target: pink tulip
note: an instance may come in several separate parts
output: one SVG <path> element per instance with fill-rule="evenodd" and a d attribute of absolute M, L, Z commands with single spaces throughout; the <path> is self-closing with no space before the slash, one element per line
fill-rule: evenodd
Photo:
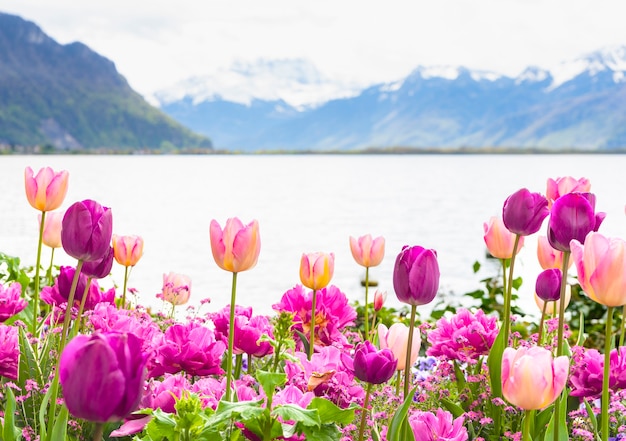
<path fill-rule="evenodd" d="M 538 236 L 537 255 L 540 266 L 545 270 L 550 269 L 562 269 L 563 259 L 563 252 L 555 249 L 549 243 L 547 236 Z M 568 262 L 568 269 L 572 264 L 571 258 Z"/>
<path fill-rule="evenodd" d="M 175 306 L 187 303 L 190 297 L 191 283 L 190 277 L 172 272 L 163 276 L 163 282 L 162 293 L 156 296 L 166 301 Z"/>
<path fill-rule="evenodd" d="M 409 327 L 401 323 L 395 323 L 388 328 L 382 323 L 378 325 L 379 343 L 381 349 L 390 349 L 398 361 L 396 370 L 405 370 L 409 331 Z M 420 328 L 414 328 L 411 352 L 410 364 L 413 366 L 417 360 L 421 344 Z"/>
<path fill-rule="evenodd" d="M 42 211 L 51 211 L 60 207 L 66 195 L 67 191 L 69 174 L 67 171 L 55 172 L 52 168 L 48 167 L 40 169 L 36 176 L 30 166 L 25 169 L 25 188 L 28 201 L 33 208 Z"/>
<path fill-rule="evenodd" d="M 607 238 L 596 232 L 590 232 L 586 237 L 583 245 L 577 239 L 570 242 L 572 257 L 576 266 L 579 283 L 586 294 L 595 301 L 609 307 L 613 307 L 626 305 L 626 241 L 620 238 Z"/>
<path fill-rule="evenodd" d="M 62 222 L 64 214 L 63 212 L 52 211 L 45 214 L 44 227 L 42 240 L 43 244 L 51 248 L 60 248 L 62 245 L 61 238 Z M 39 216 L 39 223 L 41 223 L 41 213 Z"/>
<path fill-rule="evenodd" d="M 121 265 L 127 267 L 135 266 L 143 254 L 143 250 L 144 242 L 142 237 L 138 236 L 120 236 L 113 234 L 112 239 L 113 253 L 116 261 Z"/>
<path fill-rule="evenodd" d="M 384 256 L 385 246 L 385 240 L 383 237 L 379 237 L 372 239 L 372 235 L 368 234 L 358 238 L 350 237 L 350 247 L 353 257 L 358 264 L 364 267 L 373 267 L 380 264 Z"/>
<path fill-rule="evenodd" d="M 505 398 L 512 404 L 524 410 L 535 410 L 542 409 L 553 403 L 563 390 L 567 381 L 569 368 L 569 359 L 565 356 L 560 356 L 553 359 L 552 354 L 548 349 L 537 346 L 529 347 L 522 347 L 515 349 L 508 347 L 503 351 L 502 366 L 502 391 Z"/>
<path fill-rule="evenodd" d="M 210 226 L 210 236 L 212 252 L 215 261 L 220 268 L 235 273 L 251 269 L 256 265 L 260 251 L 260 245 L 259 225 L 257 219 L 245 226 L 238 218 L 231 218 L 226 221 L 223 231 L 217 221 L 212 220 Z"/>
<path fill-rule="evenodd" d="M 547 181 L 547 185 L 546 196 L 551 206 L 554 201 L 563 195 L 574 192 L 586 193 L 590 192 L 591 184 L 589 180 L 583 177 L 579 179 L 576 179 L 570 176 L 560 177 L 555 179 L 549 178 Z"/>
<path fill-rule="evenodd" d="M 376 291 L 374 295 L 374 310 L 379 312 L 382 308 L 387 297 L 387 293 L 386 291 L 382 292 L 380 290 L 376 290 Z"/>
<path fill-rule="evenodd" d="M 327 286 L 332 278 L 334 270 L 334 253 L 328 253 L 315 252 L 317 253 L 302 254 L 300 269 L 300 278 L 303 285 L 313 290 L 318 290 Z"/>
<path fill-rule="evenodd" d="M 501 217 L 492 216 L 488 223 L 484 223 L 484 240 L 489 251 L 492 256 L 499 259 L 507 259 L 512 258 L 514 244 L 516 235 L 507 229 Z M 520 236 L 517 249 L 518 254 L 524 243 L 524 236 Z"/>

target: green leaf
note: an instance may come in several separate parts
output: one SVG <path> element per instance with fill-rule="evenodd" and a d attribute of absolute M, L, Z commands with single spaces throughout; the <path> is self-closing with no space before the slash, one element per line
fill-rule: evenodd
<path fill-rule="evenodd" d="M 243 421 L 255 419 L 262 415 L 266 410 L 260 406 L 263 400 L 258 400 L 256 401 L 230 402 L 226 401 L 220 401 L 217 409 L 214 415 L 207 420 L 207 424 L 212 425 L 220 425 L 231 420 L 232 419 L 240 416 Z"/>
<path fill-rule="evenodd" d="M 401 407 L 397 409 L 389 427 L 388 437 L 388 441 L 403 441 L 400 436 L 402 431 L 403 426 L 414 396 L 417 389 L 417 386 L 409 393 Z M 412 432 L 410 436 L 413 436 Z"/>
<path fill-rule="evenodd" d="M 587 414 L 591 422 L 594 429 L 594 434 L 599 434 L 600 430 L 597 419 L 590 404 L 589 403 L 586 399 L 583 399 Z"/>
<path fill-rule="evenodd" d="M 320 427 L 321 428 L 309 427 L 305 426 L 303 429 L 303 433 L 307 441 L 339 441 L 341 437 L 341 433 L 336 425 L 332 424 L 327 424 Z"/>
<path fill-rule="evenodd" d="M 52 431 L 52 440 L 65 440 L 66 438 L 67 423 L 69 415 L 69 411 L 65 405 L 62 405 L 61 410 L 54 424 Z"/>
<path fill-rule="evenodd" d="M 568 441 L 569 439 L 568 431 L 566 421 L 566 417 L 565 400 L 562 400 L 559 410 L 558 415 L 556 411 L 553 411 L 549 422 L 546 430 L 545 439 L 546 441 L 554 439 L 555 425 L 559 424 L 558 425 L 559 429 L 558 434 L 558 441 Z M 559 400 L 564 396 L 562 395 L 556 400 Z"/>
<path fill-rule="evenodd" d="M 479 261 L 475 261 L 472 268 L 473 268 L 474 275 L 475 274 L 480 270 L 481 266 L 480 262 Z"/>
<path fill-rule="evenodd" d="M 284 405 L 278 406 L 272 410 L 272 414 L 280 417 L 287 421 L 295 421 L 302 425 L 320 427 L 321 423 L 318 411 L 313 409 L 304 409 L 298 405 L 290 404 L 286 404 Z"/>
<path fill-rule="evenodd" d="M 164 412 L 160 409 L 157 409 L 152 412 L 153 417 L 146 426 L 145 431 L 152 440 L 157 441 L 168 439 L 174 439 L 176 432 L 176 421 L 173 416 L 168 413 Z"/>
<path fill-rule="evenodd" d="M 19 343 L 21 356 L 19 362 L 19 370 L 18 383 L 23 390 L 26 380 L 30 379 L 35 381 L 40 385 L 44 384 L 40 369 L 32 347 L 26 335 L 26 331 L 22 327 L 18 327 L 19 331 Z"/>
<path fill-rule="evenodd" d="M 287 375 L 279 372 L 277 373 L 259 370 L 256 373 L 256 377 L 263 389 L 270 403 L 272 399 L 276 388 L 282 386 L 286 383 L 287 379 Z"/>
<path fill-rule="evenodd" d="M 6 400 L 4 412 L 4 425 L 2 428 L 2 441 L 16 441 L 18 438 L 20 432 L 18 428 L 15 427 L 15 418 L 16 403 L 14 394 L 10 387 L 6 385 L 5 392 Z"/>
<path fill-rule="evenodd" d="M 586 338 L 584 331 L 584 322 L 585 324 L 584 318 L 584 314 L 581 310 L 581 312 L 579 316 L 579 332 L 576 344 L 578 346 L 583 346 L 583 344 Z"/>
<path fill-rule="evenodd" d="M 460 406 L 446 398 L 441 398 L 441 402 L 446 409 L 455 417 L 453 418 L 457 418 L 465 413 L 465 410 Z"/>
<path fill-rule="evenodd" d="M 523 281 L 522 277 L 518 277 L 514 279 L 513 278 L 512 287 L 515 288 L 517 291 L 520 288 L 523 282 Z"/>
<path fill-rule="evenodd" d="M 329 400 L 319 397 L 314 397 L 307 408 L 308 409 L 316 409 L 318 412 L 321 424 L 332 423 L 343 425 L 351 424 L 353 422 L 355 415 L 355 411 L 359 406 L 352 405 L 345 409 L 341 409 Z"/>
<path fill-rule="evenodd" d="M 303 345 L 304 346 L 303 351 L 306 354 L 308 354 L 309 350 L 310 343 L 305 334 L 298 330 L 295 330 L 295 331 L 298 335 L 300 338 Z"/>
<path fill-rule="evenodd" d="M 501 327 L 497 337 L 494 342 L 492 347 L 490 350 L 487 361 L 491 388 L 493 397 L 502 398 L 502 390 L 501 373 L 503 352 L 505 348 L 504 339 L 504 327 Z"/>

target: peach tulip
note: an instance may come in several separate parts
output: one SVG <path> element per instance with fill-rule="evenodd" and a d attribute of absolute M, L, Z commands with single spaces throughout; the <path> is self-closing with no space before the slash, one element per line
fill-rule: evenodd
<path fill-rule="evenodd" d="M 55 172 L 51 167 L 43 167 L 35 176 L 31 167 L 25 168 L 25 188 L 28 201 L 33 208 L 42 211 L 51 211 L 60 207 L 63 202 L 67 192 L 69 174 L 67 171 Z"/>
<path fill-rule="evenodd" d="M 555 249 L 549 243 L 547 236 L 538 236 L 537 249 L 537 255 L 540 266 L 545 270 L 554 268 L 558 269 L 562 269 L 563 259 L 563 252 Z M 574 263 L 569 258 L 568 263 L 568 268 Z"/>
<path fill-rule="evenodd" d="M 502 358 L 502 392 L 505 398 L 512 404 L 524 410 L 535 410 L 542 409 L 553 403 L 563 390 L 567 381 L 569 369 L 569 359 L 565 356 L 560 356 L 553 359 L 552 353 L 548 349 L 538 346 L 529 347 L 521 347 L 517 349 L 509 347 L 505 348 Z"/>
<path fill-rule="evenodd" d="M 548 301 L 546 308 L 546 314 L 549 315 L 558 314 L 559 304 L 559 300 L 555 301 Z M 571 300 L 571 285 L 567 284 L 565 290 L 565 302 L 564 309 L 566 309 L 569 304 Z M 534 296 L 535 302 L 541 313 L 543 310 L 544 300 L 541 300 L 535 292 Z"/>
<path fill-rule="evenodd" d="M 488 223 L 484 223 L 484 240 L 491 255 L 496 258 L 501 259 L 507 259 L 512 258 L 515 239 L 516 235 L 507 229 L 501 217 L 492 216 Z M 524 241 L 524 236 L 520 236 L 517 249 L 518 254 L 523 245 Z"/>
<path fill-rule="evenodd" d="M 327 286 L 332 278 L 334 270 L 334 253 L 327 253 L 317 252 L 302 255 L 300 267 L 300 278 L 303 285 L 313 290 L 318 290 Z"/>
<path fill-rule="evenodd" d="M 248 270 L 252 268 L 256 265 L 260 251 L 260 245 L 259 225 L 257 220 L 254 220 L 245 226 L 238 218 L 228 218 L 223 230 L 216 220 L 212 220 L 210 226 L 210 236 L 212 253 L 215 261 L 220 268 L 235 273 Z"/>
<path fill-rule="evenodd" d="M 584 241 L 584 245 L 577 240 L 572 240 L 570 244 L 572 257 L 576 266 L 579 282 L 584 292 L 593 300 L 608 307 L 614 307 L 626 305 L 626 241 L 620 238 L 608 238 L 599 233 L 593 231 L 588 233 Z"/>
<path fill-rule="evenodd" d="M 379 344 L 381 349 L 390 349 L 398 361 L 396 370 L 405 370 L 409 332 L 409 327 L 402 323 L 395 323 L 387 328 L 382 322 L 378 327 Z M 410 364 L 413 366 L 417 360 L 421 344 L 421 337 L 419 328 L 414 328 L 411 352 Z"/>
<path fill-rule="evenodd" d="M 143 254 L 144 241 L 142 237 L 138 236 L 121 236 L 113 234 L 112 239 L 112 243 L 115 260 L 121 265 L 127 267 L 135 266 Z"/>
<path fill-rule="evenodd" d="M 42 243 L 51 248 L 60 248 L 62 245 L 61 238 L 62 222 L 64 214 L 63 212 L 47 212 L 45 216 Z M 41 213 L 39 216 L 39 221 L 41 224 Z"/>
<path fill-rule="evenodd" d="M 374 239 L 368 234 L 363 236 L 362 236 L 357 239 L 351 236 L 349 240 L 350 242 L 350 247 L 353 257 L 358 264 L 364 267 L 371 267 L 378 266 L 381 262 L 384 256 L 385 248 L 385 239 L 382 237 L 378 237 Z"/>

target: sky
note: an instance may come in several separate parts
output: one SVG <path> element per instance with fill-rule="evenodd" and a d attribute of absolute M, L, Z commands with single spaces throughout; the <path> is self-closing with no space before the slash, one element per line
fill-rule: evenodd
<path fill-rule="evenodd" d="M 402 79 L 418 66 L 460 66 L 515 76 L 528 66 L 549 67 L 607 46 L 626 45 L 626 2 L 622 0 L 340 0 L 68 0 L 3 0 L 0 11 L 18 15 L 39 25 L 43 31 L 61 44 L 79 41 L 113 61 L 135 90 L 146 95 L 171 86 L 181 80 L 227 68 L 235 62 L 253 62 L 259 59 L 303 58 L 313 63 L 324 75 L 342 82 L 365 85 Z"/>

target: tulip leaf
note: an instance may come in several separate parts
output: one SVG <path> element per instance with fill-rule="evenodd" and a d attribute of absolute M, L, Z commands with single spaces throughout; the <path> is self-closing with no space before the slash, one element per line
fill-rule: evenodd
<path fill-rule="evenodd" d="M 586 338 L 586 336 L 584 332 L 584 326 L 585 322 L 584 318 L 584 314 L 581 310 L 579 317 L 579 332 L 576 344 L 578 346 L 583 346 L 583 344 Z"/>
<path fill-rule="evenodd" d="M 562 400 L 560 407 L 558 412 L 553 411 L 552 415 L 546 430 L 545 439 L 546 441 L 554 439 L 555 425 L 558 425 L 558 439 L 555 441 L 568 441 L 569 437 L 567 425 L 566 420 L 566 410 L 564 405 L 565 403 L 562 399 L 564 395 L 562 395 L 557 398 L 557 400 Z"/>
<path fill-rule="evenodd" d="M 15 426 L 14 428 L 15 420 L 15 415 L 16 403 L 14 394 L 10 387 L 6 386 L 5 390 L 6 400 L 4 412 L 4 426 L 0 426 L 2 429 L 2 433 L 1 431 L 3 441 L 15 441 L 20 432 Z"/>
<path fill-rule="evenodd" d="M 295 331 L 298 335 L 300 338 L 303 345 L 304 346 L 303 351 L 306 354 L 308 354 L 310 345 L 310 343 L 308 339 L 305 334 L 298 330 L 295 330 Z"/>
<path fill-rule="evenodd" d="M 490 383 L 493 396 L 498 398 L 502 398 L 502 380 L 501 378 L 502 362 L 503 353 L 505 348 L 504 339 L 504 327 L 501 327 L 500 331 L 497 336 L 489 353 L 487 361 Z"/>
<path fill-rule="evenodd" d="M 599 432 L 600 434 L 600 428 L 596 417 L 591 406 L 587 400 L 583 399 L 584 404 L 587 412 L 587 414 L 591 422 L 594 429 L 594 433 L 598 434 Z"/>
<path fill-rule="evenodd" d="M 319 415 L 317 411 L 313 409 L 306 409 L 294 404 L 283 404 L 285 405 L 278 406 L 272 410 L 272 416 L 276 415 L 287 421 L 297 421 L 298 425 L 320 427 L 321 423 Z"/>
<path fill-rule="evenodd" d="M 331 423 L 335 423 L 345 425 L 352 423 L 355 416 L 355 409 L 359 407 L 353 405 L 343 410 L 330 401 L 326 399 L 318 397 L 314 397 L 309 405 L 306 409 L 316 409 L 318 412 L 320 420 L 322 424 Z"/>
<path fill-rule="evenodd" d="M 441 402 L 446 409 L 455 417 L 453 418 L 457 418 L 459 417 L 465 413 L 465 410 L 460 406 L 446 398 L 442 398 Z"/>
<path fill-rule="evenodd" d="M 54 424 L 52 431 L 52 440 L 66 440 L 67 423 L 69 415 L 69 411 L 65 405 L 62 405 L 61 410 Z"/>
<path fill-rule="evenodd" d="M 408 412 L 413 400 L 417 388 L 416 386 L 409 394 L 406 398 L 402 406 L 397 409 L 389 427 L 388 438 L 389 441 L 404 441 L 401 437 L 402 430 L 405 425 L 406 419 Z M 414 436 L 411 431 L 411 438 L 415 437 Z"/>

